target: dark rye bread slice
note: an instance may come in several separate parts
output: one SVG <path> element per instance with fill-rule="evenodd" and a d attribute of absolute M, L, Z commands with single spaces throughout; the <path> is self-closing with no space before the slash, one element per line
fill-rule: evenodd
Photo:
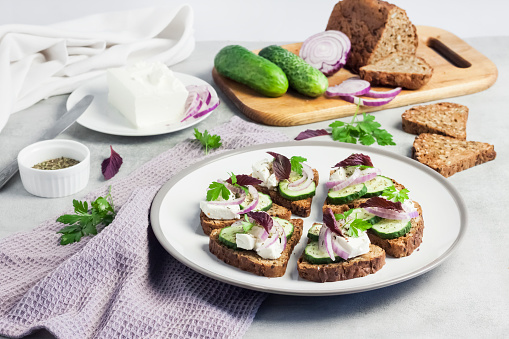
<path fill-rule="evenodd" d="M 436 134 L 423 133 L 416 137 L 413 144 L 413 158 L 436 171 L 445 177 L 450 177 L 456 173 L 472 167 L 496 159 L 496 153 L 493 145 L 482 142 L 460 140 L 453 138 Z"/>
<path fill-rule="evenodd" d="M 307 217 L 310 215 L 313 197 L 301 200 L 294 200 L 296 201 L 289 200 L 281 196 L 277 190 L 270 190 L 265 187 L 257 185 L 256 188 L 263 193 L 269 194 L 273 202 L 286 208 L 290 210 L 294 214 L 301 217 Z M 313 169 L 314 175 L 314 180 L 316 187 L 318 187 L 319 179 L 319 175 L 317 170 Z"/>
<path fill-rule="evenodd" d="M 231 226 L 235 222 L 240 219 L 231 219 L 227 220 L 213 219 L 209 218 L 202 210 L 200 216 L 200 222 L 203 230 L 206 235 L 210 235 L 213 229 L 221 229 L 225 227 Z M 270 216 L 278 217 L 283 219 L 290 220 L 292 212 L 286 208 L 273 203 L 271 207 L 267 212 Z"/>
<path fill-rule="evenodd" d="M 333 9 L 325 30 L 338 30 L 344 33 L 350 38 L 352 46 L 346 67 L 357 73 L 360 67 L 374 63 L 394 52 L 401 52 L 411 54 L 415 54 L 418 44 L 416 28 L 410 21 L 405 11 L 398 7 L 385 1 L 371 0 L 344 0 L 338 2 Z"/>
<path fill-rule="evenodd" d="M 415 201 L 413 202 L 419 213 L 418 217 L 411 219 L 412 226 L 410 230 L 406 235 L 393 239 L 384 239 L 379 237 L 370 230 L 367 231 L 371 243 L 379 246 L 385 250 L 388 255 L 398 258 L 408 256 L 422 244 L 424 225 L 421 206 Z"/>
<path fill-rule="evenodd" d="M 380 247 L 370 243 L 370 251 L 367 253 L 338 263 L 322 264 L 312 264 L 306 261 L 302 255 L 297 262 L 297 268 L 300 276 L 304 279 L 316 282 L 331 282 L 351 279 L 366 276 L 374 273 L 381 269 L 385 264 L 385 251 Z"/>
<path fill-rule="evenodd" d="M 264 259 L 258 255 L 253 251 L 234 249 L 229 248 L 219 241 L 219 236 L 220 230 L 213 230 L 210 235 L 209 244 L 209 251 L 225 263 L 236 267 L 242 270 L 250 272 L 260 276 L 271 277 L 280 277 L 284 275 L 286 271 L 287 265 L 294 248 L 301 238 L 303 231 L 303 219 L 291 219 L 290 221 L 294 226 L 294 232 L 281 256 L 277 259 Z"/>
<path fill-rule="evenodd" d="M 361 78 L 369 82 L 373 86 L 380 86 L 401 87 L 413 90 L 418 89 L 428 83 L 432 76 L 433 72 L 433 68 L 423 59 L 412 54 L 404 53 L 393 53 L 372 64 L 361 67 L 359 73 Z"/>
<path fill-rule="evenodd" d="M 408 133 L 414 134 L 418 135 L 422 133 L 428 133 L 439 134 L 452 137 L 457 139 L 466 140 L 466 129 L 469 110 L 467 106 L 454 103 L 444 102 L 427 105 L 415 106 L 405 111 L 402 115 L 402 129 Z"/>

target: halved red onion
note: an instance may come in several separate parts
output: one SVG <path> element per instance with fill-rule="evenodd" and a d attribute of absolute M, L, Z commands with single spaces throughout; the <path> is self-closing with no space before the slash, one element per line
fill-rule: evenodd
<path fill-rule="evenodd" d="M 399 94 L 402 90 L 401 86 L 396 88 L 388 91 L 376 91 L 372 89 L 371 89 L 366 93 L 363 95 L 367 97 L 378 98 L 387 98 L 394 97 Z"/>
<path fill-rule="evenodd" d="M 247 185 L 248 191 L 252 198 L 252 200 L 250 204 L 248 205 L 243 209 L 237 212 L 236 214 L 243 214 L 252 211 L 257 205 L 259 201 L 259 195 L 257 190 L 251 185 Z"/>
<path fill-rule="evenodd" d="M 348 102 L 353 103 L 357 105 L 370 106 L 380 106 L 388 103 L 392 101 L 395 97 L 395 96 L 387 98 L 369 99 L 360 98 L 354 95 L 347 95 L 343 96 L 340 96 L 340 98 Z"/>
<path fill-rule="evenodd" d="M 361 175 L 361 170 L 357 167 L 352 174 L 346 180 L 340 181 L 330 181 L 326 183 L 326 187 L 333 190 L 333 191 L 337 191 L 347 187 L 353 184 L 357 178 Z"/>
<path fill-rule="evenodd" d="M 357 78 L 350 78 L 337 85 L 329 87 L 326 91 L 326 95 L 330 97 L 337 96 L 350 96 L 363 95 L 370 90 L 370 82 Z"/>
<path fill-rule="evenodd" d="M 390 209 L 386 209 L 378 207 L 364 207 L 364 209 L 368 212 L 373 214 L 379 217 L 387 219 L 400 220 L 411 219 L 416 217 L 419 215 L 417 211 L 412 211 L 408 212 L 406 211 L 402 212 Z"/>
<path fill-rule="evenodd" d="M 350 39 L 342 32 L 335 30 L 329 30 L 315 34 L 304 41 L 299 52 L 299 56 L 312 66 L 318 69 L 327 76 L 339 71 L 346 63 L 351 47 Z"/>
<path fill-rule="evenodd" d="M 304 181 L 303 182 L 298 184 L 299 185 L 291 185 L 296 183 L 295 182 L 288 185 L 288 189 L 294 191 L 300 191 L 305 189 L 309 187 L 313 181 L 314 177 L 314 173 L 311 167 L 306 164 L 302 164 L 303 176 L 301 179 L 297 180 L 299 181 L 303 178 L 305 177 Z"/>
<path fill-rule="evenodd" d="M 213 99 L 210 88 L 210 85 L 192 85 L 185 87 L 189 92 L 188 100 L 187 98 L 186 103 L 185 117 L 180 121 L 182 122 L 192 117 L 197 118 L 201 117 L 214 110 L 219 104 L 219 98 L 215 97 Z"/>
<path fill-rule="evenodd" d="M 342 258 L 342 259 L 347 260 L 349 257 L 349 253 L 343 250 L 336 242 L 332 237 L 332 233 L 331 235 L 331 241 L 333 252 Z"/>

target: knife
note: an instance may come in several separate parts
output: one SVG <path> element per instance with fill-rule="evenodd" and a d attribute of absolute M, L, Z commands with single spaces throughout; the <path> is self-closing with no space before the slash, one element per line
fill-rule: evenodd
<path fill-rule="evenodd" d="M 82 115 L 92 102 L 94 97 L 91 95 L 87 95 L 76 104 L 67 112 L 61 117 L 57 120 L 56 124 L 49 129 L 45 133 L 38 141 L 42 141 L 52 139 L 54 138 L 64 131 L 70 126 Z M 0 172 L 0 189 L 7 183 L 18 170 L 18 163 L 16 158 Z"/>

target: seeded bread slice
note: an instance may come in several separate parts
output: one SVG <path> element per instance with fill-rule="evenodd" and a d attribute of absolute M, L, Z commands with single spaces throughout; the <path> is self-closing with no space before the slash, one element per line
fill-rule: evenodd
<path fill-rule="evenodd" d="M 466 128 L 469 110 L 466 106 L 454 103 L 442 102 L 433 104 L 413 107 L 405 111 L 402 115 L 402 126 L 403 130 L 409 133 L 418 135 L 422 133 L 428 133 L 439 134 L 459 139 L 466 140 Z"/>
<path fill-rule="evenodd" d="M 423 133 L 416 137 L 413 144 L 413 158 L 433 169 L 445 177 L 450 177 L 456 173 L 472 167 L 495 159 L 496 153 L 493 146 L 487 143 L 481 142 L 460 140 L 453 138 L 436 134 Z"/>
<path fill-rule="evenodd" d="M 394 52 L 399 52 L 415 54 L 418 44 L 418 40 L 415 26 L 410 21 L 405 11 L 394 5 L 380 0 L 344 0 L 338 2 L 334 7 L 325 30 L 338 30 L 346 34 L 351 40 L 351 51 L 345 67 L 357 73 L 360 67 L 374 63 Z"/>
<path fill-rule="evenodd" d="M 250 272 L 260 276 L 273 277 L 280 277 L 285 274 L 288 262 L 295 246 L 299 241 L 302 235 L 303 229 L 303 219 L 291 219 L 290 221 L 294 226 L 294 232 L 281 256 L 277 259 L 264 259 L 252 251 L 236 249 L 232 249 L 226 246 L 219 241 L 219 229 L 213 230 L 210 235 L 209 246 L 209 251 L 227 264 L 234 266 L 242 270 Z"/>
<path fill-rule="evenodd" d="M 372 244 L 382 247 L 388 255 L 398 258 L 408 256 L 422 244 L 424 225 L 421 206 L 415 201 L 413 202 L 419 213 L 419 216 L 411 220 L 412 227 L 406 235 L 393 239 L 384 239 L 379 237 L 370 230 L 367 231 L 368 235 Z"/>
<path fill-rule="evenodd" d="M 322 264 L 312 264 L 306 261 L 303 255 L 300 257 L 297 263 L 297 268 L 300 276 L 304 279 L 316 282 L 329 282 L 345 280 L 366 276 L 375 273 L 385 265 L 385 251 L 380 247 L 370 243 L 370 251 L 367 253 L 338 263 Z"/>
<path fill-rule="evenodd" d="M 404 53 L 392 53 L 386 57 L 372 64 L 361 67 L 359 73 L 361 78 L 369 82 L 373 86 L 382 86 L 401 87 L 414 90 L 420 88 L 430 81 L 434 69 L 423 59 L 412 54 Z"/>
<path fill-rule="evenodd" d="M 263 193 L 269 194 L 273 202 L 286 208 L 290 210 L 294 214 L 301 217 L 307 217 L 310 215 L 313 197 L 305 199 L 292 201 L 285 198 L 281 196 L 277 190 L 270 190 L 265 187 L 257 185 L 256 188 Z M 316 187 L 318 187 L 319 179 L 319 175 L 317 170 L 313 169 L 314 175 L 314 180 Z"/>
<path fill-rule="evenodd" d="M 203 230 L 206 235 L 210 235 L 213 229 L 221 229 L 225 227 L 231 226 L 235 222 L 240 219 L 232 219 L 226 220 L 212 219 L 208 217 L 205 213 L 201 212 L 200 215 L 200 222 Z M 271 207 L 267 212 L 270 216 L 278 217 L 283 219 L 290 220 L 292 212 L 286 208 L 282 206 L 273 203 Z"/>

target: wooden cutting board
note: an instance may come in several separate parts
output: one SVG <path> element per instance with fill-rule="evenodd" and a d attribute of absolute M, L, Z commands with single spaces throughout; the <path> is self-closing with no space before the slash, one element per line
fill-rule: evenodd
<path fill-rule="evenodd" d="M 490 87 L 495 83 L 498 73 L 496 66 L 486 57 L 456 36 L 442 29 L 426 26 L 417 26 L 419 41 L 417 55 L 423 57 L 435 70 L 429 83 L 418 90 L 403 90 L 391 103 L 377 107 L 363 107 L 362 112 L 371 112 L 385 109 L 410 105 L 480 92 Z M 219 87 L 233 102 L 245 116 L 253 120 L 267 125 L 282 126 L 289 126 L 300 125 L 354 115 L 357 106 L 337 98 L 328 98 L 324 96 L 316 98 L 309 98 L 290 90 L 280 98 L 268 98 L 241 84 L 220 75 L 213 68 L 212 73 L 214 81 Z M 354 75 L 348 71 L 343 69 L 329 78 L 329 86 L 336 85 Z M 296 54 L 300 51 L 301 42 L 282 46 Z M 382 87 L 373 89 L 384 90 Z"/>

